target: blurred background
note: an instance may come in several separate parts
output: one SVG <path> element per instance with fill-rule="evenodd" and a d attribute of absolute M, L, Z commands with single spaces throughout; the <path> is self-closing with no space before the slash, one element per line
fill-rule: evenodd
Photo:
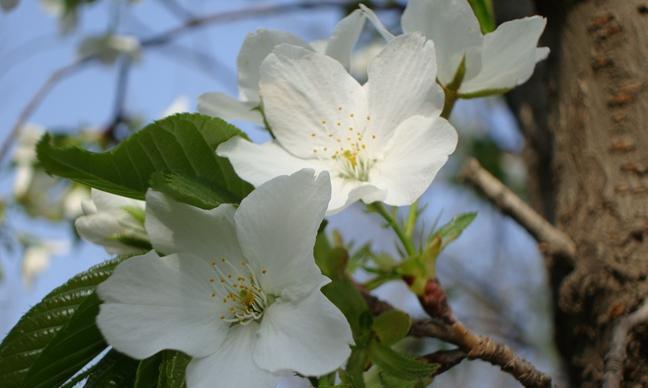
<path fill-rule="evenodd" d="M 49 177 L 35 164 L 33 146 L 45 130 L 66 136 L 66 142 L 97 150 L 108 148 L 146 123 L 175 112 L 195 111 L 197 95 L 214 90 L 237 96 L 236 57 L 246 34 L 260 28 L 287 30 L 310 42 L 328 37 L 337 21 L 356 5 L 343 2 L 160 0 L 42 0 L 21 2 L 11 13 L 0 13 L 0 255 L 0 338 L 4 337 L 22 314 L 57 286 L 75 274 L 110 257 L 102 248 L 80 241 L 72 225 L 89 193 L 87 188 Z M 544 265 L 535 243 L 524 230 L 455 178 L 467 156 L 476 156 L 485 167 L 524 197 L 526 171 L 520 156 L 524 142 L 503 97 L 458 102 L 451 119 L 460 133 L 460 147 L 420 202 L 425 206 L 420 226 L 421 234 L 463 212 L 477 211 L 477 219 L 443 255 L 439 263 L 439 277 L 459 318 L 475 331 L 497 338 L 561 382 L 561 371 L 553 344 L 552 318 Z M 358 249 L 369 244 L 373 252 L 395 253 L 393 233 L 383 228 L 380 219 L 357 206 L 330 219 L 329 233 L 336 229 L 347 243 Z M 437 378 L 433 386 L 464 387 L 515 387 L 519 384 L 495 367 L 479 361 L 466 361 Z M 353 73 L 362 80 L 367 62 L 379 51 L 381 39 L 368 25 L 353 55 Z M 402 284 L 395 282 L 383 285 L 375 292 L 416 316 L 423 316 L 417 301 Z M 372 5 L 393 32 L 397 32 L 402 3 L 373 1 Z M 263 129 L 237 122 L 257 142 L 269 138 Z M 442 348 L 444 344 L 432 342 L 410 348 L 420 351 Z M 81 57 L 97 53 L 99 59 L 84 62 Z M 191 21 L 210 16 L 202 25 Z"/>

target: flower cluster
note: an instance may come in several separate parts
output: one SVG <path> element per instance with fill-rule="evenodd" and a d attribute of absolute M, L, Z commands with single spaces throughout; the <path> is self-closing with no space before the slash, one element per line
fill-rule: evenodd
<path fill-rule="evenodd" d="M 244 119 L 267 127 L 274 139 L 261 145 L 236 136 L 217 146 L 216 154 L 229 160 L 237 175 L 257 188 L 236 206 L 224 203 L 210 210 L 200 209 L 149 189 L 144 203 L 93 190 L 76 225 L 81 236 L 104 246 L 110 253 L 147 253 L 125 260 L 97 290 L 103 302 L 96 322 L 111 346 L 133 358 L 144 359 L 164 349 L 180 350 L 193 358 L 186 371 L 188 387 L 272 387 L 282 375 L 320 376 L 337 370 L 348 360 L 353 339 L 349 324 L 342 312 L 320 292 L 330 280 L 321 273 L 313 257 L 316 234 L 326 214 L 337 213 L 358 200 L 368 204 L 378 201 L 394 206 L 409 206 L 423 194 L 458 145 L 458 133 L 447 120 L 446 104 L 449 92 L 456 99 L 505 91 L 529 79 L 536 62 L 548 56 L 548 49 L 535 47 L 546 22 L 537 16 L 506 23 L 484 36 L 467 0 L 411 0 L 401 19 L 403 35 L 393 36 L 368 7 L 355 11 L 338 23 L 330 40 L 309 43 L 281 31 L 260 30 L 247 36 L 238 58 L 240 96 L 238 100 L 217 92 L 200 96 L 199 111 L 227 119 Z M 385 38 L 385 46 L 367 63 L 367 81 L 362 85 L 349 72 L 352 53 L 366 20 Z"/>

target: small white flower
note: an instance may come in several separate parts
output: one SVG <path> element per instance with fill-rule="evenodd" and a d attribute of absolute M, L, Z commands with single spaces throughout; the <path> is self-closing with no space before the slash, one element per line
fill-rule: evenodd
<path fill-rule="evenodd" d="M 180 350 L 193 357 L 186 371 L 188 388 L 235 387 L 250 388 L 274 386 L 281 373 L 296 371 L 305 376 L 320 375 L 333 371 L 344 363 L 349 355 L 352 337 L 349 325 L 340 311 L 321 293 L 320 288 L 329 281 L 319 270 L 314 261 L 313 248 L 317 231 L 323 218 L 330 195 L 329 179 L 323 174 L 314 180 L 312 171 L 304 170 L 290 176 L 279 177 L 258 188 L 242 201 L 238 209 L 228 203 L 207 211 L 171 200 L 157 192 L 149 191 L 146 198 L 146 227 L 155 250 L 168 255 L 160 258 L 154 251 L 129 259 L 118 266 L 110 278 L 98 287 L 98 293 L 103 302 L 97 320 L 98 325 L 110 345 L 131 357 L 142 359 L 164 349 Z"/>
<path fill-rule="evenodd" d="M 281 44 L 289 44 L 299 46 L 309 50 L 321 52 L 337 60 L 345 67 L 349 69 L 352 51 L 364 26 L 365 18 L 361 11 L 356 10 L 340 21 L 336 26 L 332 35 L 328 40 L 309 43 L 287 32 L 261 29 L 247 35 L 237 59 L 239 95 L 239 100 L 221 93 L 207 93 L 199 96 L 198 107 L 199 112 L 229 120 L 235 120 L 239 119 L 263 125 L 263 117 L 258 109 L 260 105 L 259 88 L 259 68 L 266 56 L 272 52 L 274 48 Z"/>
<path fill-rule="evenodd" d="M 137 38 L 133 36 L 106 34 L 102 35 L 90 36 L 84 39 L 80 44 L 78 50 L 79 57 L 96 56 L 103 64 L 111 64 L 115 62 L 120 55 L 127 55 L 134 59 L 138 59 L 140 52 L 140 44 Z"/>
<path fill-rule="evenodd" d="M 22 278 L 25 285 L 29 286 L 33 283 L 34 278 L 48 267 L 51 260 L 51 256 L 64 254 L 68 252 L 69 248 L 67 241 L 49 240 L 45 240 L 26 247 L 23 255 L 22 266 Z"/>
<path fill-rule="evenodd" d="M 277 140 L 258 145 L 236 137 L 218 147 L 217 154 L 229 158 L 238 176 L 257 186 L 276 176 L 291 173 L 305 167 L 330 172 L 333 191 L 328 214 L 339 211 L 358 199 L 368 203 L 379 200 L 394 206 L 410 205 L 426 190 L 457 144 L 457 134 L 453 127 L 439 116 L 444 96 L 436 83 L 436 66 L 434 44 L 418 34 L 395 37 L 372 62 L 368 70 L 368 81 L 363 87 L 339 63 L 327 56 L 290 45 L 282 45 L 265 59 L 261 68 L 260 92 L 263 100 L 265 116 Z"/>
<path fill-rule="evenodd" d="M 75 226 L 80 236 L 84 239 L 103 246 L 109 254 L 118 254 L 139 253 L 145 250 L 149 243 L 144 224 L 144 202 L 92 189 L 89 200 L 82 202 L 82 208 L 84 215 L 76 219 Z"/>
<path fill-rule="evenodd" d="M 467 97 L 471 95 L 504 92 L 527 81 L 532 74 L 536 63 L 546 58 L 550 52 L 547 47 L 537 47 L 539 38 L 545 27 L 546 19 L 538 16 L 527 17 L 502 23 L 495 31 L 482 36 L 478 20 L 467 0 L 410 0 L 402 16 L 401 23 L 404 33 L 418 32 L 435 42 L 439 72 L 438 79 L 444 86 L 453 81 L 461 63 L 465 58 L 465 71 L 459 92 Z M 365 7 L 364 11 L 371 15 L 370 20 L 380 28 L 385 28 L 371 11 Z"/>

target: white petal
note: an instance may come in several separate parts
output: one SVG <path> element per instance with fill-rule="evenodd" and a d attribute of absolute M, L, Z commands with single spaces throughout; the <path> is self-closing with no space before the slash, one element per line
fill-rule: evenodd
<path fill-rule="evenodd" d="M 263 125 L 263 117 L 258 109 L 259 101 L 241 101 L 221 93 L 206 93 L 199 96 L 198 103 L 198 111 L 201 113 L 226 120 L 242 120 L 252 122 L 259 125 Z"/>
<path fill-rule="evenodd" d="M 254 359 L 259 366 L 270 371 L 294 370 L 303 375 L 312 376 L 322 375 L 333 371 L 344 364 L 351 352 L 349 345 L 353 344 L 351 329 L 343 314 L 319 290 L 315 290 L 307 298 L 295 303 L 276 302 L 267 309 L 262 320 L 257 345 L 254 352 Z"/>
<path fill-rule="evenodd" d="M 367 106 L 365 91 L 340 63 L 330 57 L 298 48 L 285 45 L 266 58 L 261 67 L 260 91 L 262 96 L 265 115 L 279 143 L 297 157 L 316 158 L 324 152 L 323 147 L 333 148 L 336 144 L 327 136 L 355 126 L 366 116 Z"/>
<path fill-rule="evenodd" d="M 191 255 L 175 255 L 159 258 L 153 250 L 147 254 L 131 258 L 120 264 L 109 278 L 97 287 L 98 296 L 105 302 L 101 305 L 97 320 L 98 326 L 108 343 L 116 349 L 134 358 L 141 359 L 148 357 L 163 349 L 177 349 L 197 358 L 213 353 L 223 341 L 227 332 L 227 324 L 220 320 L 220 311 L 223 305 L 220 301 L 211 298 L 212 290 L 208 275 L 211 269 L 206 261 Z"/>
<path fill-rule="evenodd" d="M 220 258 L 224 257 L 231 261 L 239 261 L 242 257 L 234 226 L 234 207 L 229 204 L 223 204 L 211 210 L 205 210 L 175 201 L 165 196 L 161 193 L 149 190 L 146 195 L 147 204 L 145 225 L 153 247 L 158 251 L 166 254 L 183 252 L 192 253 L 206 260 L 210 260 L 216 257 Z"/>
<path fill-rule="evenodd" d="M 119 237 L 136 237 L 146 239 L 141 227 L 128 228 L 129 225 L 134 226 L 132 218 L 128 213 L 118 210 L 110 210 L 92 214 L 86 215 L 78 217 L 75 221 L 75 227 L 80 236 L 85 240 L 95 243 L 104 247 L 109 254 L 119 254 L 142 253 L 142 249 L 125 244 L 119 241 Z"/>
<path fill-rule="evenodd" d="M 338 213 L 358 200 L 362 200 L 366 203 L 381 201 L 385 198 L 385 192 L 374 185 L 370 183 L 346 179 L 338 177 L 331 177 L 332 190 L 332 194 L 327 213 L 327 215 L 332 215 Z"/>
<path fill-rule="evenodd" d="M 352 52 L 354 47 L 357 42 L 365 24 L 365 17 L 361 10 L 354 10 L 337 24 L 335 29 L 326 46 L 325 54 L 337 59 L 345 68 L 349 69 L 350 65 Z"/>
<path fill-rule="evenodd" d="M 379 142 L 386 142 L 399 124 L 409 117 L 416 115 L 430 116 L 437 115 L 443 107 L 443 92 L 436 83 L 436 77 L 437 73 L 434 44 L 418 34 L 410 34 L 397 37 L 390 41 L 380 54 L 373 60 L 368 69 L 368 84 L 364 87 L 368 88 L 369 108 L 371 119 L 369 128 L 371 132 L 377 136 Z"/>
<path fill-rule="evenodd" d="M 304 168 L 310 168 L 320 172 L 324 167 L 323 163 L 318 160 L 308 159 L 301 159 L 294 156 L 280 146 L 276 142 L 272 141 L 259 145 L 246 140 L 240 137 L 234 137 L 222 144 L 217 149 L 217 155 L 228 158 L 236 172 L 240 177 L 256 187 L 275 177 L 282 175 L 288 175 L 298 171 Z"/>
<path fill-rule="evenodd" d="M 454 77 L 466 49 L 472 47 L 480 47 L 482 42 L 482 36 L 478 22 L 470 6 L 466 0 L 410 0 L 402 16 L 401 22 L 404 33 L 420 32 L 429 39 L 433 40 L 435 44 L 439 70 L 438 78 L 444 84 L 449 83 Z"/>
<path fill-rule="evenodd" d="M 373 25 L 376 29 L 378 33 L 382 36 L 385 41 L 389 41 L 395 37 L 391 32 L 389 32 L 382 22 L 375 13 L 375 12 L 363 4 L 359 4 L 359 8 L 361 9 L 365 16 Z"/>
<path fill-rule="evenodd" d="M 243 251 L 246 258 L 259 264 L 268 271 L 260 278 L 264 291 L 277 295 L 285 295 L 293 293 L 307 292 L 321 285 L 324 279 L 314 261 L 313 249 L 317 231 L 323 219 L 330 197 L 330 180 L 326 172 L 315 178 L 312 170 L 302 170 L 294 174 L 275 178 L 260 186 L 243 200 L 235 215 L 236 230 Z"/>
<path fill-rule="evenodd" d="M 142 209 L 144 209 L 144 201 L 129 198 L 105 192 L 92 188 L 91 191 L 91 198 L 96 207 L 97 211 L 107 210 L 112 209 L 117 209 L 125 207 L 132 207 Z"/>
<path fill-rule="evenodd" d="M 279 377 L 258 367 L 254 362 L 252 356 L 255 345 L 257 341 L 255 337 L 258 329 L 258 323 L 252 323 L 245 326 L 238 325 L 231 328 L 226 339 L 216 352 L 204 358 L 194 358 L 188 365 L 186 371 L 187 387 L 194 388 L 234 387 L 247 388 L 274 388 Z"/>
<path fill-rule="evenodd" d="M 494 32 L 486 34 L 481 52 L 481 70 L 474 78 L 465 80 L 460 88 L 460 92 L 466 94 L 486 90 L 507 90 L 525 82 L 532 75 L 536 62 L 548 53 L 548 49 L 542 49 L 538 52 L 537 43 L 546 23 L 546 19 L 538 16 L 534 16 L 502 23 Z"/>
<path fill-rule="evenodd" d="M 274 30 L 259 29 L 254 33 L 249 33 L 246 37 L 237 59 L 239 92 L 242 100 L 259 103 L 259 74 L 261 63 L 273 50 L 276 46 L 285 43 L 309 49 L 309 45 L 301 39 L 287 32 Z"/>
<path fill-rule="evenodd" d="M 387 192 L 384 202 L 390 205 L 397 206 L 409 205 L 422 195 L 429 186 L 437 173 L 448 159 L 448 155 L 455 150 L 457 142 L 457 134 L 455 130 L 444 118 L 426 118 L 419 116 L 415 116 L 400 124 L 395 134 L 383 160 L 376 165 L 370 177 L 370 181 Z"/>

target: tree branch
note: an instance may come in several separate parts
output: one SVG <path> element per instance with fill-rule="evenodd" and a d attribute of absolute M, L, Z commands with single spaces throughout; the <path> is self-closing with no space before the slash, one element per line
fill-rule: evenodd
<path fill-rule="evenodd" d="M 429 319 L 413 322 L 409 335 L 417 337 L 433 337 L 455 345 L 470 359 L 479 359 L 500 367 L 505 372 L 510 374 L 526 387 L 543 388 L 551 386 L 551 378 L 534 367 L 531 363 L 515 354 L 508 346 L 498 343 L 486 336 L 479 335 L 471 331 L 457 319 L 453 317 L 452 322 L 434 317 Z M 366 292 L 362 293 L 370 309 L 374 314 L 393 309 L 393 306 Z"/>
<path fill-rule="evenodd" d="M 346 0 L 308 1 L 296 3 L 257 6 L 231 11 L 221 12 L 199 17 L 190 18 L 178 26 L 145 39 L 140 40 L 141 48 L 160 46 L 191 30 L 208 25 L 220 23 L 228 23 L 254 17 L 276 15 L 312 8 L 344 7 L 354 3 Z M 98 58 L 95 56 L 88 56 L 76 60 L 54 71 L 37 91 L 21 112 L 10 132 L 0 147 L 0 163 L 4 160 L 26 122 L 51 90 L 59 81 L 75 72 L 85 65 L 93 62 Z M 377 9 L 402 9 L 399 4 L 378 5 Z"/>
<path fill-rule="evenodd" d="M 489 201 L 499 208 L 502 212 L 512 217 L 534 237 L 541 245 L 541 249 L 550 254 L 562 256 L 573 261 L 576 256 L 576 246 L 570 237 L 547 221 L 514 193 L 481 166 L 477 160 L 471 158 L 461 172 L 462 178 L 485 195 Z"/>
<path fill-rule="evenodd" d="M 14 125 L 0 147 L 0 162 L 2 162 L 7 155 L 13 143 L 19 135 L 27 121 L 38 107 L 50 91 L 58 82 L 79 70 L 90 62 L 94 58 L 88 57 L 84 57 L 76 60 L 52 72 L 51 74 L 36 92 L 20 113 Z"/>
<path fill-rule="evenodd" d="M 637 325 L 648 321 L 648 298 L 636 311 L 620 319 L 613 331 L 609 350 L 606 358 L 605 371 L 603 386 L 605 388 L 619 388 L 623 379 L 624 362 L 626 358 L 626 350 L 628 343 L 628 334 Z"/>

